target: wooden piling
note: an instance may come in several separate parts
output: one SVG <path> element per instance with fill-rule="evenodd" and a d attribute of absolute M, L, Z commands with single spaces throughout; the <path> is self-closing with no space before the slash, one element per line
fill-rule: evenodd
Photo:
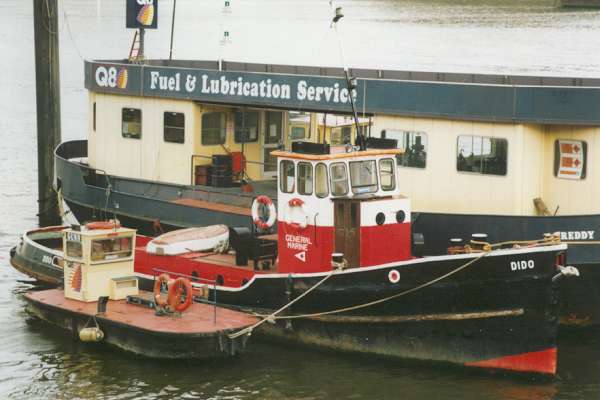
<path fill-rule="evenodd" d="M 54 191 L 52 186 L 54 171 L 54 163 L 53 150 L 61 142 L 60 105 L 59 50 L 59 42 L 58 9 L 57 0 L 33 0 L 36 73 L 37 132 L 38 164 L 38 214 L 40 226 L 57 225 L 61 223 L 56 193 Z"/>

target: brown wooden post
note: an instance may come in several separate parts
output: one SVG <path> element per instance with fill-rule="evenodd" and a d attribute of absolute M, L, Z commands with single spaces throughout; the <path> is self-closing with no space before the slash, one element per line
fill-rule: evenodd
<path fill-rule="evenodd" d="M 39 222 L 40 226 L 56 225 L 61 224 L 57 198 L 52 186 L 54 171 L 54 148 L 61 142 L 60 105 L 59 52 L 59 44 L 58 9 L 57 0 L 33 0 L 36 73 L 37 130 L 38 150 L 38 182 Z"/>

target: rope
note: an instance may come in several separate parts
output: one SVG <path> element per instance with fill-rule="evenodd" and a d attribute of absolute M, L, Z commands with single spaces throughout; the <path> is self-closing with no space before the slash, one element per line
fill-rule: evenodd
<path fill-rule="evenodd" d="M 250 334 L 254 329 L 262 324 L 267 321 L 272 321 L 275 319 L 276 315 L 288 308 L 295 303 L 307 295 L 322 284 L 332 276 L 338 269 L 332 269 L 326 276 L 305 292 L 299 296 L 271 314 L 265 317 L 253 325 L 249 327 L 243 329 L 239 331 L 228 335 L 229 339 L 234 339 L 238 337 L 246 334 Z"/>
<path fill-rule="evenodd" d="M 559 239 L 554 235 L 550 237 L 538 240 L 520 241 L 509 241 L 492 244 L 485 242 L 478 242 L 472 241 L 473 244 L 483 245 L 483 249 L 480 255 L 447 273 L 440 276 L 434 279 L 417 286 L 384 298 L 353 306 L 342 308 L 316 313 L 298 315 L 280 316 L 276 315 L 289 307 L 311 292 L 327 280 L 335 273 L 336 269 L 333 270 L 322 279 L 298 297 L 271 314 L 267 315 L 253 314 L 263 319 L 251 326 L 232 334 L 228 335 L 229 339 L 234 339 L 245 334 L 249 334 L 257 327 L 267 321 L 311 318 L 356 310 L 383 303 L 417 291 L 425 288 L 443 280 L 467 268 L 494 251 L 493 248 L 512 244 L 513 246 L 522 244 L 547 246 L 561 243 Z"/>

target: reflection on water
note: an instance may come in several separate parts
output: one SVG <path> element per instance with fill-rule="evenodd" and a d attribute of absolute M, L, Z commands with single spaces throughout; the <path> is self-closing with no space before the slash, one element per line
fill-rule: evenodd
<path fill-rule="evenodd" d="M 508 377 L 504 375 L 367 357 L 336 354 L 250 342 L 249 353 L 230 362 L 161 362 L 133 357 L 99 346 L 84 345 L 28 316 L 20 294 L 32 286 L 25 277 L 8 266 L 8 250 L 15 244 L 20 233 L 36 225 L 35 98 L 31 1 L 1 0 L 0 11 L 0 221 L 0 398 L 33 399 L 42 398 L 173 399 L 398 399 L 567 399 L 600 398 L 600 333 L 564 340 L 559 351 L 559 380 Z M 422 70 L 600 76 L 600 55 L 599 46 L 600 10 L 557 10 L 551 0 L 337 0 L 345 9 L 346 19 L 342 28 L 348 64 L 356 66 Z M 216 59 L 221 53 L 224 58 L 254 62 L 340 65 L 336 39 L 328 28 L 329 10 L 328 0 L 231 0 L 233 11 L 228 17 L 221 16 L 222 0 L 178 0 L 175 54 L 177 58 Z M 63 139 L 84 138 L 87 127 L 86 93 L 83 87 L 83 57 L 116 59 L 127 56 L 133 33 L 123 29 L 123 2 L 111 0 L 59 0 L 62 7 L 60 27 Z M 147 34 L 150 57 L 167 57 L 171 2 L 162 0 L 159 17 L 160 30 Z M 220 26 L 231 31 L 232 42 L 223 49 L 219 48 Z"/>

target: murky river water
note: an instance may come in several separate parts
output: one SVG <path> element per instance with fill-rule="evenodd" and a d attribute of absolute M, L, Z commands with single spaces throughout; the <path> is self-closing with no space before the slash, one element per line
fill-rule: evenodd
<path fill-rule="evenodd" d="M 35 89 L 32 9 L 31 0 L 0 0 L 0 398 L 87 398 L 314 399 L 396 399 L 596 399 L 600 397 L 600 332 L 562 339 L 559 354 L 559 379 L 552 381 L 525 379 L 366 357 L 334 354 L 305 349 L 294 349 L 252 342 L 248 354 L 230 363 L 159 363 L 75 343 L 60 332 L 28 318 L 19 294 L 31 287 L 31 282 L 9 266 L 8 253 L 22 231 L 36 226 L 36 205 Z M 421 70 L 585 76 L 600 77 L 600 10 L 556 10 L 553 0 L 342 0 L 347 18 L 342 29 L 346 62 L 353 66 Z M 327 0 L 231 0 L 232 12 L 224 17 L 222 0 L 179 0 L 174 54 L 176 58 L 241 60 L 253 62 L 341 65 L 336 36 L 328 29 L 329 7 Z M 124 0 L 61 0 L 60 28 L 63 135 L 65 139 L 84 138 L 86 126 L 86 92 L 83 88 L 83 58 L 126 58 L 133 33 L 124 29 Z M 171 0 L 161 1 L 159 18 L 160 30 L 147 34 L 149 57 L 168 57 Z M 231 42 L 223 48 L 218 44 L 222 29 L 231 31 Z"/>

